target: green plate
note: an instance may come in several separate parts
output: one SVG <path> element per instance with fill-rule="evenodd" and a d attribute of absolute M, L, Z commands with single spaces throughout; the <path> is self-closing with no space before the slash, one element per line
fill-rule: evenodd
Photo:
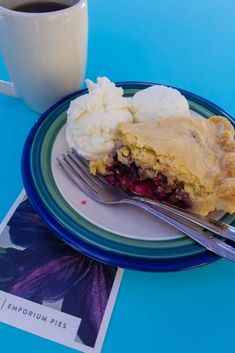
<path fill-rule="evenodd" d="M 143 215 L 141 210 L 109 206 L 99 205 L 82 194 L 66 177 L 56 162 L 57 153 L 66 152 L 67 147 L 64 134 L 66 119 L 66 113 L 71 100 L 88 91 L 84 90 L 63 99 L 45 113 L 32 129 L 25 144 L 22 160 L 22 172 L 25 189 L 31 201 L 42 217 L 57 235 L 72 246 L 97 259 L 120 266 L 144 270 L 167 271 L 195 267 L 215 260 L 219 257 L 209 252 L 189 238 L 156 220 L 149 215 Z M 193 112 L 207 118 L 212 115 L 222 115 L 231 120 L 230 116 L 220 108 L 212 103 L 191 93 L 176 88 L 186 97 Z M 126 96 L 131 96 L 139 90 L 148 87 L 153 84 L 133 83 L 120 83 L 124 90 Z M 235 216 L 223 215 L 223 221 L 231 224 Z"/>

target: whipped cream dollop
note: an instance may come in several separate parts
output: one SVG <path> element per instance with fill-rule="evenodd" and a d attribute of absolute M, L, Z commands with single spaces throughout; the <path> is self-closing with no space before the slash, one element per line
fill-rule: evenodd
<path fill-rule="evenodd" d="M 118 124 L 125 122 L 133 122 L 133 116 L 130 110 L 131 106 L 129 100 L 123 96 L 123 90 L 121 87 L 117 87 L 106 77 L 97 77 L 97 84 L 87 79 L 86 82 L 88 89 L 88 93 L 79 97 L 72 101 L 67 112 L 67 118 L 66 137 L 69 147 L 75 149 L 80 155 L 89 160 L 94 160 L 102 158 L 115 151 L 118 147 Z"/>
<path fill-rule="evenodd" d="M 190 116 L 189 106 L 187 101 L 185 97 L 177 90 L 173 88 L 161 85 L 155 85 L 139 91 L 134 95 L 131 101 L 132 108 L 132 112 L 134 117 L 134 122 L 141 122 L 168 117 L 185 116 Z"/>

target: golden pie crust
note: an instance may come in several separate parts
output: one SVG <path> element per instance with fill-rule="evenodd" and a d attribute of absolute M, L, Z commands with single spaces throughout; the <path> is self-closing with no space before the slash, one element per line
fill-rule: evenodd
<path fill-rule="evenodd" d="M 128 158 L 132 160 L 139 167 L 159 172 L 167 176 L 169 183 L 175 181 L 183 182 L 185 191 L 188 193 L 192 202 L 192 211 L 201 215 L 205 215 L 214 210 L 221 210 L 231 213 L 235 212 L 235 152 L 234 129 L 228 119 L 218 116 L 213 116 L 208 119 L 184 116 L 186 117 L 172 117 L 149 121 L 142 123 L 122 123 L 119 127 L 120 139 L 122 146 L 117 152 L 118 158 L 121 162 L 126 163 Z M 98 172 L 105 173 L 105 164 L 108 164 L 108 157 L 102 161 L 98 161 L 91 165 L 91 170 L 93 173 Z"/>

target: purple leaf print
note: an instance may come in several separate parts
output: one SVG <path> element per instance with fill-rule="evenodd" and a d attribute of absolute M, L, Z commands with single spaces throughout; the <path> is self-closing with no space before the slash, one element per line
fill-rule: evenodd
<path fill-rule="evenodd" d="M 113 284 L 117 269 L 114 267 L 102 264 L 87 257 L 70 247 L 55 237 L 35 212 L 27 199 L 19 205 L 8 224 L 10 237 L 13 244 L 22 246 L 24 248 L 20 250 L 13 247 L 5 248 L 0 248 L 0 289 L 24 298 L 38 303 L 63 301 L 61 311 L 82 319 L 78 334 L 83 343 L 89 346 L 94 346 Z"/>
<path fill-rule="evenodd" d="M 35 266 L 29 270 L 15 282 L 11 289 L 11 293 L 40 303 L 44 300 L 49 301 L 57 301 L 63 298 L 65 294 L 76 282 L 80 278 L 84 276 L 89 269 L 91 260 L 88 259 L 81 256 L 62 255 L 59 257 L 51 260 L 49 259 L 39 266 Z"/>
<path fill-rule="evenodd" d="M 79 337 L 86 337 L 87 345 L 94 346 L 97 335 L 104 313 L 113 282 L 113 277 L 115 273 L 112 267 L 101 264 L 97 262 L 93 262 L 93 265 L 87 275 L 82 278 L 79 283 L 68 292 L 65 297 L 63 303 L 62 310 L 72 315 L 76 312 L 76 316 L 83 318 L 79 330 Z"/>

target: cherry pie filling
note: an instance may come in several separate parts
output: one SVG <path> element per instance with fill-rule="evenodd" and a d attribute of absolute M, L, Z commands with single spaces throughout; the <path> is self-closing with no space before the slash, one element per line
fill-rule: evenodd
<path fill-rule="evenodd" d="M 107 181 L 113 185 L 120 186 L 120 187 L 137 195 L 155 200 L 163 201 L 181 208 L 188 209 L 192 207 L 192 203 L 190 199 L 189 195 L 184 189 L 184 183 L 177 181 L 169 183 L 167 177 L 160 172 L 158 172 L 148 169 L 144 169 L 139 167 L 133 162 L 125 164 L 117 160 L 117 156 L 114 156 L 111 164 L 107 168 L 107 176 L 106 174 Z"/>

